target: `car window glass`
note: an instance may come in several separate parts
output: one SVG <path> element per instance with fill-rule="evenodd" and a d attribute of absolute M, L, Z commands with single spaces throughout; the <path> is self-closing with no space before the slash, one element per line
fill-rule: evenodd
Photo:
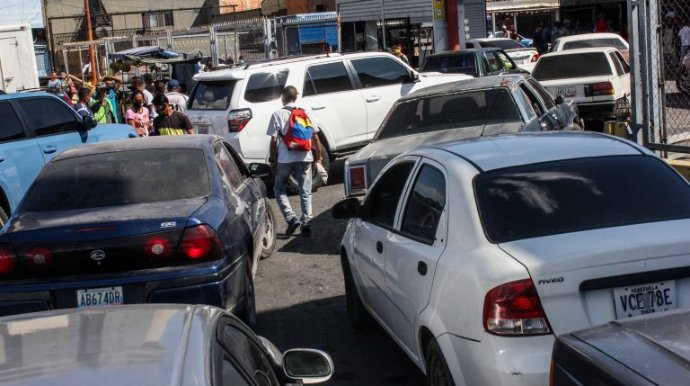
<path fill-rule="evenodd" d="M 363 88 L 368 88 L 375 87 L 398 84 L 402 84 L 409 76 L 408 70 L 394 60 L 387 58 L 371 58 L 365 59 L 352 60 L 352 64 L 356 71 Z"/>
<path fill-rule="evenodd" d="M 538 80 L 545 80 L 575 78 L 598 76 L 612 75 L 612 70 L 607 57 L 604 52 L 594 52 L 590 53 L 583 53 L 549 56 L 541 57 L 533 71 L 533 77 Z"/>
<path fill-rule="evenodd" d="M 520 88 L 524 93 L 528 99 L 537 116 L 542 116 L 544 113 L 544 111 L 540 104 L 538 99 L 527 86 L 523 83 L 521 83 Z"/>
<path fill-rule="evenodd" d="M 528 79 L 528 82 L 532 87 L 539 95 L 544 103 L 546 109 L 549 110 L 555 106 L 554 98 L 548 93 L 548 91 L 543 88 L 543 86 L 533 79 Z"/>
<path fill-rule="evenodd" d="M 79 128 L 77 120 L 71 109 L 67 106 L 59 101 L 46 98 L 39 98 L 35 99 L 27 99 L 17 100 L 24 113 L 26 123 L 31 131 L 37 136 L 44 136 L 63 133 L 74 132 Z"/>
<path fill-rule="evenodd" d="M 237 362 L 249 373 L 259 386 L 271 386 L 279 384 L 268 358 L 263 348 L 260 347 L 241 331 L 235 327 L 228 324 L 224 329 L 222 339 L 223 345 Z"/>
<path fill-rule="evenodd" d="M 380 178 L 376 184 L 365 205 L 365 211 L 364 219 L 373 223 L 388 227 L 393 227 L 396 210 L 405 184 L 413 166 L 413 162 L 406 162 L 397 165 L 390 169 Z"/>
<path fill-rule="evenodd" d="M 611 60 L 614 64 L 614 66 L 618 75 L 621 76 L 625 74 L 625 71 L 620 61 L 613 52 L 610 52 L 609 55 L 611 59 Z"/>
<path fill-rule="evenodd" d="M 614 53 L 619 60 L 622 66 L 623 66 L 624 72 L 626 74 L 630 72 L 630 70 L 629 66 L 627 62 L 623 56 L 619 51 L 614 52 Z"/>
<path fill-rule="evenodd" d="M 0 127 L 0 143 L 6 142 L 19 139 L 26 138 L 25 134 L 11 104 L 7 102 L 0 103 L 0 117 L 2 117 L 2 124 Z"/>
<path fill-rule="evenodd" d="M 222 386 L 242 386 L 249 385 L 240 372 L 233 364 L 231 360 L 227 355 L 223 355 L 222 366 Z"/>
<path fill-rule="evenodd" d="M 513 70 L 517 68 L 516 66 L 509 57 L 505 53 L 498 51 L 494 53 L 498 58 L 504 69 L 509 70 Z"/>
<path fill-rule="evenodd" d="M 197 82 L 188 101 L 188 109 L 213 110 L 225 110 L 229 107 L 234 89 L 238 81 L 236 80 L 226 80 L 224 81 L 201 81 Z"/>
<path fill-rule="evenodd" d="M 500 62 L 492 52 L 488 52 L 484 54 L 489 64 L 489 67 L 491 72 L 499 71 L 501 68 Z"/>
<path fill-rule="evenodd" d="M 322 94 L 353 90 L 352 84 L 343 62 L 337 62 L 320 65 L 312 66 L 308 68 L 308 74 L 312 79 L 316 94 Z"/>
<path fill-rule="evenodd" d="M 560 38 L 553 43 L 553 44 L 549 52 L 555 52 L 557 51 L 559 46 L 560 46 Z"/>
<path fill-rule="evenodd" d="M 311 77 L 308 72 L 305 75 L 305 81 L 303 89 L 303 97 L 310 96 L 316 94 Z"/>
<path fill-rule="evenodd" d="M 597 39 L 590 39 L 573 41 L 565 43 L 563 47 L 564 50 L 569 50 L 581 48 L 604 47 L 614 47 L 618 49 L 628 49 L 622 41 L 618 39 L 613 38 Z"/>
<path fill-rule="evenodd" d="M 288 75 L 288 69 L 282 71 L 271 73 L 256 73 L 251 75 L 248 79 L 244 97 L 246 101 L 256 103 L 271 101 L 279 99 L 282 91 L 285 86 Z"/>
<path fill-rule="evenodd" d="M 439 222 L 445 206 L 446 198 L 445 176 L 437 169 L 429 165 L 424 165 L 418 175 L 411 193 L 407 201 L 402 223 L 401 231 L 415 239 L 431 244 L 434 242 Z"/>
<path fill-rule="evenodd" d="M 421 70 L 424 72 L 459 73 L 474 76 L 479 76 L 476 66 L 475 54 L 459 54 L 457 55 L 442 55 L 429 57 Z"/>
<path fill-rule="evenodd" d="M 466 46 L 468 49 L 472 49 L 474 48 L 474 44 L 470 42 L 468 42 L 467 44 L 466 42 Z"/>
<path fill-rule="evenodd" d="M 230 188 L 237 189 L 241 184 L 243 179 L 240 172 L 235 163 L 232 157 L 222 145 L 216 145 L 214 149 L 215 157 L 218 166 L 223 180 Z"/>
<path fill-rule="evenodd" d="M 493 47 L 500 48 L 504 50 L 513 49 L 520 49 L 525 48 L 521 44 L 511 39 L 491 39 L 480 42 L 482 47 Z"/>

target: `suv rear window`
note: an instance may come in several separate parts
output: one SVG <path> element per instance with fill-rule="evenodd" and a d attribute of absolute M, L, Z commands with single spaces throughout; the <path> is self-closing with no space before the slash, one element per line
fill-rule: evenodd
<path fill-rule="evenodd" d="M 558 234 L 644 223 L 690 218 L 690 187 L 686 181 L 660 160 L 647 156 L 614 156 L 562 161 L 508 168 L 479 174 L 474 183 L 481 219 L 487 235 L 492 242 L 499 243 Z"/>
<path fill-rule="evenodd" d="M 205 156 L 201 149 L 157 149 L 135 150 L 90 155 L 48 163 L 27 193 L 20 210 L 41 212 L 94 208 L 179 200 L 207 196 L 210 191 L 210 181 Z"/>
<path fill-rule="evenodd" d="M 238 81 L 236 80 L 226 80 L 222 81 L 201 81 L 197 82 L 192 92 L 188 102 L 188 109 L 207 110 L 225 110 L 229 107 L 234 89 Z"/>
<path fill-rule="evenodd" d="M 612 70 L 605 52 L 595 52 L 593 53 L 582 53 L 567 55 L 548 56 L 540 58 L 533 72 L 532 76 L 540 81 L 547 80 L 558 79 L 579 78 L 583 77 L 612 75 Z"/>
<path fill-rule="evenodd" d="M 285 86 L 289 70 L 284 70 L 279 72 L 265 73 L 256 73 L 251 75 L 248 80 L 245 92 L 244 99 L 249 102 L 256 103 L 272 101 L 280 98 L 281 92 Z"/>

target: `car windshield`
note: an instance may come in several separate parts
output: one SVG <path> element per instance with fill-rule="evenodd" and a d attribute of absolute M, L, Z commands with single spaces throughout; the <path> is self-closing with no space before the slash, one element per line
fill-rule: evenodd
<path fill-rule="evenodd" d="M 507 168 L 480 174 L 474 183 L 481 219 L 487 235 L 492 242 L 499 243 L 558 234 L 627 225 L 690 218 L 690 184 L 657 158 L 645 156 L 621 156 L 578 159 Z M 635 170 L 634 174 L 625 172 Z"/>
<path fill-rule="evenodd" d="M 188 109 L 207 110 L 225 110 L 229 107 L 234 89 L 238 80 L 225 80 L 223 81 L 201 81 L 196 84 L 192 92 L 188 102 Z"/>
<path fill-rule="evenodd" d="M 605 52 L 593 52 L 591 53 L 582 53 L 541 57 L 536 66 L 532 74 L 535 79 L 542 81 L 556 79 L 563 79 L 613 75 L 610 65 Z"/>
<path fill-rule="evenodd" d="M 474 76 L 478 76 L 477 72 L 475 56 L 474 54 L 468 53 L 469 54 L 451 55 L 442 55 L 429 57 L 423 67 L 421 71 L 424 72 L 459 73 Z"/>
<path fill-rule="evenodd" d="M 210 189 L 210 181 L 203 151 L 198 149 L 178 149 L 148 149 L 96 154 L 57 161 L 47 164 L 28 192 L 21 206 L 21 211 L 38 212 L 83 209 L 169 201 L 208 196 Z"/>
<path fill-rule="evenodd" d="M 514 49 L 519 49 L 526 48 L 522 46 L 522 45 L 515 41 L 510 39 L 492 39 L 486 40 L 480 43 L 482 47 L 493 47 L 500 48 L 505 50 Z"/>
<path fill-rule="evenodd" d="M 436 131 L 505 123 L 522 122 L 521 116 L 509 91 L 503 87 L 497 88 L 467 91 L 458 93 L 437 95 L 406 101 L 396 104 L 377 133 L 375 140 L 384 139 Z"/>
<path fill-rule="evenodd" d="M 564 50 L 568 50 L 581 48 L 604 47 L 614 47 L 620 50 L 626 50 L 628 49 L 620 39 L 608 38 L 606 39 L 594 39 L 574 41 L 570 42 L 566 42 L 563 47 Z"/>

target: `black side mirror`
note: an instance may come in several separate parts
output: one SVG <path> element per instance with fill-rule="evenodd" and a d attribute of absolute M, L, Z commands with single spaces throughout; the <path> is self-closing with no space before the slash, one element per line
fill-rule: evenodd
<path fill-rule="evenodd" d="M 555 103 L 556 105 L 560 105 L 564 103 L 564 100 L 562 96 L 560 95 L 555 98 Z"/>
<path fill-rule="evenodd" d="M 419 81 L 419 74 L 413 71 L 410 71 L 408 75 L 408 82 L 413 83 Z"/>
<path fill-rule="evenodd" d="M 261 163 L 253 163 L 249 165 L 249 169 L 251 177 L 258 178 L 266 178 L 272 176 L 272 171 L 269 165 Z"/>
<path fill-rule="evenodd" d="M 360 203 L 358 198 L 352 197 L 353 198 L 348 198 L 339 202 L 332 207 L 331 213 L 334 218 L 350 218 L 355 217 L 359 214 L 360 210 Z"/>
<path fill-rule="evenodd" d="M 84 129 L 86 130 L 90 130 L 96 127 L 98 122 L 97 121 L 94 117 L 90 115 L 85 115 L 87 116 L 84 116 L 82 121 Z"/>
<path fill-rule="evenodd" d="M 286 376 L 292 379 L 299 380 L 306 384 L 313 384 L 325 382 L 331 378 L 334 369 L 332 360 L 329 355 L 322 351 L 310 349 L 294 349 L 286 351 L 283 355 L 283 369 Z"/>

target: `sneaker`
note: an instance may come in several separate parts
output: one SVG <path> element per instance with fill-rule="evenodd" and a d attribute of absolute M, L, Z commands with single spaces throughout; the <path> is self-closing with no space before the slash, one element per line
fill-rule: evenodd
<path fill-rule="evenodd" d="M 301 235 L 304 237 L 311 237 L 312 233 L 311 232 L 311 226 L 308 224 L 303 224 L 301 227 Z"/>
<path fill-rule="evenodd" d="M 286 235 L 292 235 L 301 224 L 299 220 L 295 217 L 294 217 L 289 221 L 288 226 L 285 232 Z"/>

